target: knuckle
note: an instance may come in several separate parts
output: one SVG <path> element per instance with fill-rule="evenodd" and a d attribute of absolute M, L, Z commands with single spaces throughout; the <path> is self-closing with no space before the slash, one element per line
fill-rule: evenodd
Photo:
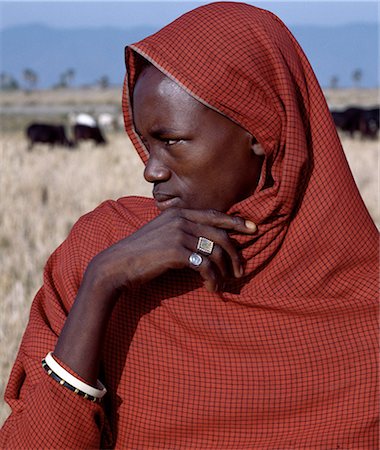
<path fill-rule="evenodd" d="M 170 208 L 168 209 L 167 209 L 162 212 L 161 212 L 160 216 L 169 217 L 173 216 L 173 210 L 174 209 Z"/>
<path fill-rule="evenodd" d="M 227 231 L 223 229 L 221 229 L 220 232 L 221 239 L 224 241 L 230 242 L 229 236 Z"/>
<path fill-rule="evenodd" d="M 214 255 L 215 259 L 220 260 L 222 257 L 223 259 L 223 252 L 221 248 L 222 247 L 216 246 L 215 246 L 213 250 L 213 257 Z"/>
<path fill-rule="evenodd" d="M 220 218 L 221 213 L 218 211 L 214 209 L 211 208 L 207 210 L 207 213 L 211 216 L 218 219 L 219 218 Z"/>
<path fill-rule="evenodd" d="M 182 229 L 184 221 L 184 220 L 181 216 L 175 215 L 171 220 L 171 224 L 177 229 Z"/>
<path fill-rule="evenodd" d="M 244 222 L 242 218 L 237 216 L 231 216 L 232 221 L 235 226 L 239 227 L 245 224 L 244 223 Z"/>
<path fill-rule="evenodd" d="M 161 213 L 166 215 L 170 218 L 173 218 L 181 216 L 182 212 L 182 209 L 178 208 L 170 208 Z"/>
<path fill-rule="evenodd" d="M 181 247 L 183 247 L 184 241 L 184 237 L 182 233 L 176 233 L 171 236 L 171 246 L 176 248 Z"/>
<path fill-rule="evenodd" d="M 227 230 L 221 229 L 219 229 L 216 237 L 216 241 L 214 241 L 222 247 L 227 249 L 230 248 L 231 244 L 231 242 Z M 214 250 L 215 252 L 216 247 L 215 245 L 213 252 Z"/>
<path fill-rule="evenodd" d="M 203 259 L 202 263 L 199 267 L 203 272 L 208 273 L 212 272 L 211 267 L 211 263 L 209 259 L 205 257 L 203 257 Z"/>

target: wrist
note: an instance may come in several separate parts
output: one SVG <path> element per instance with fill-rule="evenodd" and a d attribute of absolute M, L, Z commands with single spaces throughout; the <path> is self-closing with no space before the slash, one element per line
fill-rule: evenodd
<path fill-rule="evenodd" d="M 113 306 L 118 289 L 118 285 L 114 282 L 114 278 L 111 273 L 107 266 L 100 261 L 98 256 L 97 256 L 91 260 L 84 274 L 78 295 L 84 292 L 86 293 L 85 297 L 89 299 L 93 303 L 99 306 L 101 305 L 106 306 Z"/>

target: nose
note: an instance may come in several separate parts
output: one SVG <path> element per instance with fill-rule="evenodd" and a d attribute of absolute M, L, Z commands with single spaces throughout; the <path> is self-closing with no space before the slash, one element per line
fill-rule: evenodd
<path fill-rule="evenodd" d="M 169 180 L 170 176 L 170 170 L 158 156 L 151 152 L 148 160 L 146 164 L 144 172 L 144 176 L 145 180 L 151 183 Z"/>

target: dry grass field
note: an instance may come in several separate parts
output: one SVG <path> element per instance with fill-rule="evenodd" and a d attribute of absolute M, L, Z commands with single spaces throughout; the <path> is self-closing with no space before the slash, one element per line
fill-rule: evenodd
<path fill-rule="evenodd" d="M 87 142 L 75 151 L 61 148 L 50 149 L 40 144 L 31 152 L 26 151 L 27 144 L 22 130 L 23 124 L 31 118 L 13 114 L 13 117 L 3 115 L 3 125 L 0 137 L 0 295 L 0 397 L 0 426 L 9 412 L 3 401 L 3 392 L 27 320 L 31 302 L 42 281 L 42 270 L 48 256 L 65 237 L 73 224 L 82 214 L 94 208 L 103 200 L 133 194 L 150 196 L 150 187 L 142 178 L 142 164 L 124 133 L 120 131 L 107 135 L 109 142 L 107 146 L 97 148 Z M 379 141 L 342 138 L 342 143 L 361 193 L 376 223 L 380 227 L 380 215 L 378 205 L 378 159 Z M 7 107 L 12 106 L 51 104 L 86 105 L 118 105 L 120 92 L 100 93 L 104 98 L 95 97 L 86 92 L 76 103 L 66 97 L 48 93 L 44 96 L 31 94 L 26 97 L 21 93 L 2 97 L 1 103 L 3 114 Z M 377 104 L 378 92 L 359 92 L 354 103 Z M 327 99 L 338 106 L 347 103 L 347 98 L 342 98 L 330 92 Z"/>

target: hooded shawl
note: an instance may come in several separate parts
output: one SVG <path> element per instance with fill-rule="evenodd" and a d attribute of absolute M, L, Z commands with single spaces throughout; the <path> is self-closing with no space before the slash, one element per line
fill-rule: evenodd
<path fill-rule="evenodd" d="M 132 197 L 106 202 L 79 220 L 66 240 L 49 259 L 44 276 L 44 284 L 33 303 L 29 322 L 5 395 L 13 410 L 1 434 L 3 446 L 25 446 L 42 442 L 53 447 L 181 448 L 246 449 L 377 449 L 376 358 L 378 285 L 378 234 L 355 185 L 321 89 L 302 49 L 284 24 L 270 12 L 241 3 L 222 2 L 202 6 L 180 17 L 157 33 L 126 48 L 127 75 L 124 83 L 123 106 L 126 130 L 144 163 L 149 156 L 133 127 L 131 97 L 142 56 L 184 88 L 190 95 L 247 129 L 266 151 L 262 177 L 253 195 L 233 206 L 229 212 L 258 223 L 258 234 L 237 238 L 247 266 L 245 279 L 229 283 L 224 293 L 209 293 L 203 288 L 199 275 L 190 269 L 171 271 L 132 292 L 122 293 L 113 313 L 105 337 L 101 381 L 109 388 L 103 407 L 73 395 L 44 374 L 39 361 L 53 348 L 77 292 L 86 265 L 99 251 L 130 234 L 160 213 L 151 199 Z"/>

